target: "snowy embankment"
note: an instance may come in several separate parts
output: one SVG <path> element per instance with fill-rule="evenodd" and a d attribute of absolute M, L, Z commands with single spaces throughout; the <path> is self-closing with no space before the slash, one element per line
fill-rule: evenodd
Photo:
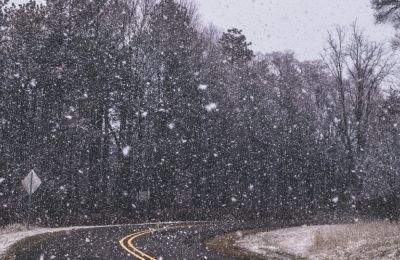
<path fill-rule="evenodd" d="M 377 222 L 373 223 L 368 223 L 348 225 L 305 226 L 301 227 L 284 229 L 248 235 L 245 236 L 236 241 L 235 245 L 246 250 L 260 255 L 267 256 L 272 252 L 278 252 L 287 253 L 294 256 L 317 260 L 324 259 L 400 259 L 400 225 L 383 222 Z"/>

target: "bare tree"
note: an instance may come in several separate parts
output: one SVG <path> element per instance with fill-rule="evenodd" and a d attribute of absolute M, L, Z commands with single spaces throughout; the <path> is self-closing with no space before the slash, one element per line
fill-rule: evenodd
<path fill-rule="evenodd" d="M 366 138 L 369 120 L 371 115 L 374 98 L 379 92 L 380 87 L 384 81 L 390 74 L 394 68 L 393 53 L 388 53 L 385 48 L 384 44 L 369 41 L 362 31 L 358 29 L 357 24 L 352 24 L 350 36 L 346 40 L 346 34 L 344 28 L 340 27 L 336 27 L 335 32 L 328 35 L 328 46 L 322 58 L 331 75 L 335 78 L 337 90 L 339 94 L 339 102 L 341 109 L 341 128 L 345 145 L 351 157 L 354 151 L 352 137 L 356 135 L 356 149 L 357 153 L 362 152 L 366 147 Z M 353 130 L 348 122 L 350 117 L 354 117 L 355 126 Z"/>
<path fill-rule="evenodd" d="M 341 109 L 340 127 L 341 131 L 342 140 L 346 149 L 347 154 L 350 161 L 354 160 L 353 159 L 353 152 L 351 139 L 350 134 L 350 128 L 348 122 L 348 114 L 346 104 L 346 90 L 345 69 L 346 51 L 345 40 L 346 36 L 345 33 L 344 28 L 337 26 L 334 33 L 330 32 L 329 33 L 327 42 L 328 46 L 322 58 L 326 66 L 336 82 L 336 86 L 339 96 L 339 105 Z"/>
<path fill-rule="evenodd" d="M 363 158 L 368 146 L 368 137 L 371 126 L 371 119 L 375 108 L 376 100 L 380 98 L 380 88 L 393 70 L 394 64 L 392 57 L 386 50 L 384 44 L 369 41 L 362 31 L 358 29 L 357 25 L 354 23 L 347 38 L 345 28 L 337 26 L 334 32 L 329 32 L 327 43 L 327 47 L 322 57 L 327 69 L 336 82 L 335 87 L 338 94 L 337 106 L 340 114 L 339 129 L 347 157 L 346 167 L 347 169 L 347 178 L 345 191 L 347 195 L 358 193 L 360 186 L 359 176 L 357 172 L 359 160 Z"/>
<path fill-rule="evenodd" d="M 345 60 L 350 82 L 351 97 L 354 104 L 353 110 L 356 126 L 356 130 L 357 152 L 359 153 L 366 149 L 367 135 L 369 127 L 369 122 L 373 106 L 374 98 L 378 93 L 379 89 L 383 82 L 390 74 L 394 66 L 392 59 L 392 55 L 387 55 L 383 44 L 369 41 L 361 30 L 357 28 L 356 24 L 353 24 L 351 28 L 352 32 L 350 36 L 350 41 L 347 47 L 346 53 L 347 59 Z"/>

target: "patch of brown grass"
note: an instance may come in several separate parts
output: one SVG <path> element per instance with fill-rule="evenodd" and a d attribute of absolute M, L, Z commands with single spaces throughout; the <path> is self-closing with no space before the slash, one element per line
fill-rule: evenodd
<path fill-rule="evenodd" d="M 325 226 L 317 231 L 315 235 L 315 239 L 313 247 L 313 250 L 319 251 L 320 250 L 330 250 L 335 248 L 348 246 L 354 243 L 360 242 L 358 243 L 367 242 L 373 240 L 379 240 L 400 237 L 400 224 L 385 222 L 372 222 L 368 223 L 360 223 L 348 225 L 336 226 Z"/>
<path fill-rule="evenodd" d="M 351 259 L 355 258 L 360 259 L 400 259 L 400 224 L 385 222 L 370 222 L 368 223 L 359 223 L 350 225 L 332 226 L 324 226 L 315 232 L 314 243 L 308 252 L 311 259 Z"/>
<path fill-rule="evenodd" d="M 220 255 L 234 257 L 236 259 L 246 260 L 255 259 L 253 260 L 264 259 L 259 256 L 251 253 L 249 252 L 245 252 L 241 249 L 235 246 L 235 242 L 236 242 L 239 236 L 237 232 L 233 232 L 235 233 L 230 233 L 225 235 L 219 236 L 216 237 L 206 242 L 207 249 L 219 253 Z"/>

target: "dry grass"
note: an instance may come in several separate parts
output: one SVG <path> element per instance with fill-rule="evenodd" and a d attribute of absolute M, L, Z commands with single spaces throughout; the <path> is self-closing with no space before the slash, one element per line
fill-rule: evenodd
<path fill-rule="evenodd" d="M 369 223 L 359 223 L 350 225 L 332 226 L 325 226 L 315 232 L 315 239 L 313 247 L 313 250 L 325 250 L 334 249 L 338 247 L 342 247 L 356 242 L 367 242 L 373 240 L 378 240 L 396 238 L 400 237 L 400 224 L 391 223 L 387 222 L 373 222 Z"/>
<path fill-rule="evenodd" d="M 206 242 L 207 249 L 216 252 L 221 255 L 226 256 L 235 257 L 235 259 L 239 259 L 243 260 L 252 259 L 256 260 L 258 259 L 262 259 L 261 257 L 253 253 L 244 251 L 234 245 L 238 238 L 242 236 L 243 235 L 236 232 L 231 233 L 220 236 L 215 237 L 210 240 Z M 250 232 L 246 231 L 245 230 L 245 234 L 248 234 Z"/>
<path fill-rule="evenodd" d="M 349 225 L 324 226 L 317 230 L 314 235 L 314 242 L 308 253 L 309 258 L 314 259 L 400 259 L 400 224 L 385 222 L 371 222 L 369 223 L 361 223 Z"/>

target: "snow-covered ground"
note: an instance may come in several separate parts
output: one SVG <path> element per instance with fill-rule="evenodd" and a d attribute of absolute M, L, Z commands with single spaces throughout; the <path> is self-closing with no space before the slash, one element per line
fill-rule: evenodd
<path fill-rule="evenodd" d="M 236 242 L 236 245 L 240 247 L 250 251 L 261 255 L 265 255 L 271 251 L 283 251 L 295 255 L 304 255 L 313 244 L 313 235 L 316 230 L 321 227 L 312 227 L 306 228 L 300 227 L 302 228 L 291 228 L 273 231 L 254 234 L 245 236 Z"/>
<path fill-rule="evenodd" d="M 283 252 L 313 260 L 329 259 L 400 259 L 400 225 L 392 224 L 383 222 L 381 223 L 369 223 L 349 225 L 313 226 L 307 226 L 277 230 L 273 231 L 247 235 L 236 241 L 236 245 L 248 251 L 262 255 L 267 255 L 272 252 Z"/>

